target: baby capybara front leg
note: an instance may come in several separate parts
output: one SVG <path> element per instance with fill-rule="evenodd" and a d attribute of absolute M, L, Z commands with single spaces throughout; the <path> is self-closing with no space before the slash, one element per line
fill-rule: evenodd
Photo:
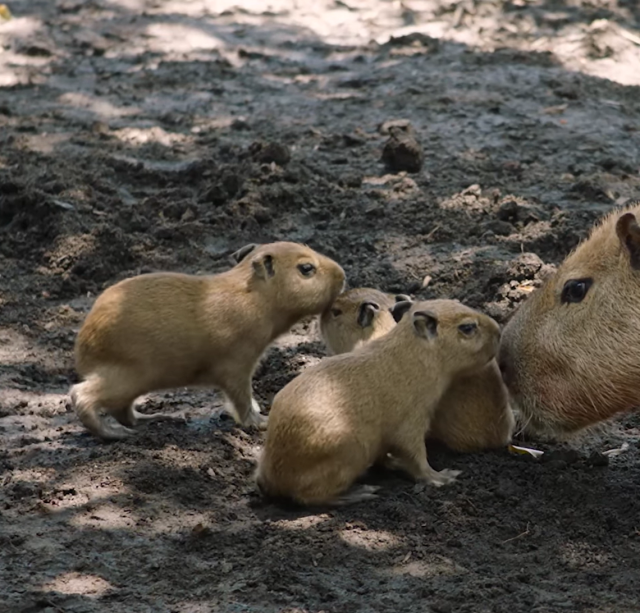
<path fill-rule="evenodd" d="M 226 409 L 234 418 L 239 425 L 246 426 L 256 426 L 261 429 L 266 429 L 268 421 L 268 416 L 264 415 L 260 412 L 260 407 L 255 399 L 253 398 L 250 380 L 246 385 L 243 385 L 223 388 L 228 401 L 226 404 Z"/>
<path fill-rule="evenodd" d="M 424 438 L 418 430 L 407 430 L 400 432 L 392 449 L 392 456 L 387 458 L 385 462 L 386 467 L 402 470 L 418 481 L 424 481 L 437 487 L 452 483 L 461 472 L 460 470 L 446 469 L 437 472 L 428 462 Z"/>

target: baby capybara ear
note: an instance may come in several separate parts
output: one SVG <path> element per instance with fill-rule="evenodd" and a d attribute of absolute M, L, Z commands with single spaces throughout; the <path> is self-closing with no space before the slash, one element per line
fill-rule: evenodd
<path fill-rule="evenodd" d="M 254 250 L 258 246 L 255 244 L 247 244 L 232 254 L 231 256 L 236 263 L 238 263 L 243 260 L 246 256 Z"/>
<path fill-rule="evenodd" d="M 396 323 L 400 321 L 404 315 L 413 305 L 412 301 L 401 301 L 397 302 L 389 309 Z"/>
<path fill-rule="evenodd" d="M 616 224 L 616 232 L 619 239 L 629 255 L 631 267 L 635 269 L 640 269 L 640 227 L 637 222 L 635 215 L 632 213 L 624 213 L 618 220 Z"/>
<path fill-rule="evenodd" d="M 274 264 L 273 266 L 274 259 L 272 255 L 267 254 L 263 256 L 255 258 L 252 262 L 254 273 L 258 278 L 265 280 L 275 275 Z"/>
<path fill-rule="evenodd" d="M 428 311 L 418 311 L 413 314 L 413 323 L 414 329 L 418 335 L 426 339 L 430 340 L 438 336 L 438 320 L 436 315 Z"/>
<path fill-rule="evenodd" d="M 398 294 L 396 295 L 395 296 L 395 302 L 400 302 L 407 301 L 412 302 L 412 300 L 410 296 L 403 294 Z"/>
<path fill-rule="evenodd" d="M 360 327 L 365 328 L 371 326 L 372 323 L 375 316 L 376 312 L 380 310 L 380 306 L 374 302 L 366 301 L 361 304 L 359 308 L 358 313 L 357 322 Z"/>

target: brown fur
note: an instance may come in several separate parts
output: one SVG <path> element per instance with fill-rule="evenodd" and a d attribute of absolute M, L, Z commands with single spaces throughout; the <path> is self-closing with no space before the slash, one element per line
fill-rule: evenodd
<path fill-rule="evenodd" d="M 410 310 L 389 333 L 352 352 L 327 358 L 299 375 L 277 394 L 272 405 L 265 443 L 256 474 L 257 484 L 263 493 L 270 496 L 290 498 L 304 505 L 337 504 L 371 498 L 370 488 L 361 494 L 345 494 L 354 481 L 375 462 L 386 462 L 389 454 L 393 455 L 393 464 L 415 478 L 439 486 L 454 481 L 459 471 L 436 471 L 428 464 L 424 440 L 437 404 L 454 376 L 483 368 L 497 351 L 500 331 L 494 320 L 455 301 L 438 300 L 414 303 Z M 463 333 L 458 326 L 472 323 L 477 325 L 475 332 Z"/>
<path fill-rule="evenodd" d="M 640 404 L 640 274 L 638 256 L 640 252 L 640 230 L 634 217 L 640 213 L 640 203 L 630 208 L 616 211 L 605 217 L 592 231 L 591 236 L 569 255 L 550 279 L 523 303 L 505 327 L 499 361 L 516 410 L 530 433 L 561 438 Z M 570 280 L 569 287 L 582 279 L 591 279 L 592 283 L 581 301 L 563 301 L 563 289 Z"/>
<path fill-rule="evenodd" d="M 329 353 L 335 355 L 351 351 L 370 341 L 382 336 L 392 329 L 396 325 L 390 309 L 396 302 L 396 297 L 372 288 L 354 288 L 339 295 L 329 309 L 322 314 L 319 320 L 320 333 Z M 360 321 L 361 310 L 365 304 L 375 304 L 378 308 L 369 310 L 371 320 L 366 322 Z"/>
<path fill-rule="evenodd" d="M 507 390 L 503 383 L 496 360 L 493 360 L 478 373 L 455 378 L 441 400 L 434 416 L 429 436 L 442 442 L 452 449 L 461 452 L 470 452 L 505 446 L 511 440 L 515 420 L 509 405 Z M 329 352 L 335 354 L 351 351 L 369 341 L 382 336 L 395 327 L 396 323 L 389 310 L 397 300 L 394 296 L 370 288 L 359 288 L 346 291 L 338 297 L 333 305 L 323 313 L 320 319 L 321 334 Z M 369 302 L 377 303 L 380 307 L 369 325 L 364 327 L 359 324 L 358 317 L 362 304 Z"/>
<path fill-rule="evenodd" d="M 272 342 L 302 318 L 320 313 L 329 306 L 344 287 L 344 272 L 337 263 L 303 245 L 285 241 L 259 246 L 247 246 L 235 254 L 238 264 L 222 274 L 206 276 L 166 273 L 147 274 L 127 279 L 105 290 L 97 299 L 78 335 L 75 348 L 76 368 L 84 381 L 71 387 L 71 398 L 81 421 L 93 434 L 104 439 L 119 439 L 132 433 L 131 428 L 140 420 L 148 421 L 175 418 L 165 414 L 143 415 L 133 409 L 132 402 L 141 395 L 156 390 L 187 386 L 212 386 L 222 390 L 229 401 L 228 409 L 239 424 L 265 426 L 266 421 L 252 395 L 251 378 L 261 355 Z M 101 408 L 118 421 L 119 425 L 108 425 L 98 413 Z M 297 266 L 314 265 L 316 272 L 305 277 Z"/>

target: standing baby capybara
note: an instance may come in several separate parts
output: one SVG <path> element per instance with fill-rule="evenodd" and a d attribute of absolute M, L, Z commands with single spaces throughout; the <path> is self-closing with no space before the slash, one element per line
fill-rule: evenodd
<path fill-rule="evenodd" d="M 258 245 L 248 245 L 234 254 L 237 264 L 228 271 L 214 275 L 200 276 L 172 273 L 145 274 L 122 281 L 107 289 L 97 298 L 78 335 L 75 347 L 76 370 L 84 380 L 71 388 L 72 402 L 81 421 L 94 435 L 106 440 L 127 437 L 137 422 L 175 418 L 164 414 L 144 415 L 135 410 L 132 403 L 138 396 L 152 391 L 186 386 L 212 386 L 223 391 L 228 401 L 228 408 L 238 424 L 265 427 L 266 420 L 252 394 L 251 382 L 254 370 L 265 349 L 299 320 L 324 311 L 344 288 L 344 270 L 334 261 L 301 244 L 286 242 Z M 119 424 L 109 424 L 100 415 L 101 410 L 113 416 Z"/>
<path fill-rule="evenodd" d="M 508 400 L 507 390 L 502 380 L 496 360 L 491 360 L 480 372 L 455 377 L 439 403 L 429 431 L 429 436 L 446 444 L 449 448 L 461 452 L 469 452 L 502 447 L 511 440 L 515 421 Z M 395 327 L 396 323 L 390 310 L 396 301 L 408 298 L 402 295 L 398 296 L 387 294 L 373 288 L 357 288 L 348 290 L 338 296 L 333 304 L 320 316 L 320 332 L 329 352 L 335 355 L 351 351 L 371 340 L 381 337 Z"/>
<path fill-rule="evenodd" d="M 530 434 L 560 438 L 640 404 L 640 227 L 637 222 L 640 204 L 613 212 L 594 228 L 589 237 L 568 256 L 553 275 L 519 307 L 504 329 L 499 356 L 499 363 L 514 406 Z"/>
<path fill-rule="evenodd" d="M 257 487 L 267 496 L 287 498 L 304 505 L 341 504 L 363 500 L 374 495 L 367 486 L 351 493 L 346 492 L 357 478 L 376 462 L 386 462 L 391 454 L 393 467 L 400 468 L 416 479 L 440 486 L 454 481 L 459 471 L 433 469 L 427 459 L 425 440 L 437 404 L 454 376 L 479 370 L 495 357 L 501 331 L 494 320 L 455 301 L 436 300 L 413 303 L 404 300 L 393 307 L 394 317 L 400 321 L 389 333 L 351 352 L 327 358 L 295 378 L 277 394 L 272 405 L 265 443 L 256 472 Z"/>

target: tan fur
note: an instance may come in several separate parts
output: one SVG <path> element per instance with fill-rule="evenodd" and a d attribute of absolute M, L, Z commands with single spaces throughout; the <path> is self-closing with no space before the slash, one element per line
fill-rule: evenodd
<path fill-rule="evenodd" d="M 342 268 L 332 260 L 303 245 L 285 241 L 239 250 L 237 265 L 222 274 L 206 276 L 166 273 L 140 275 L 120 282 L 104 291 L 97 299 L 78 334 L 75 347 L 76 369 L 84 381 L 72 387 L 71 398 L 81 422 L 94 434 L 104 439 L 119 439 L 132 433 L 131 427 L 141 420 L 173 419 L 166 414 L 142 415 L 131 404 L 140 395 L 156 390 L 187 386 L 212 386 L 222 390 L 229 401 L 228 409 L 239 424 L 265 426 L 266 421 L 252 395 L 251 380 L 258 361 L 269 344 L 302 318 L 320 313 L 330 305 L 343 288 L 345 277 Z M 101 408 L 120 422 L 118 426 L 108 424 L 98 415 Z M 315 265 L 315 273 L 305 277 L 297 266 Z"/>
<path fill-rule="evenodd" d="M 511 439 L 515 420 L 509 405 L 507 390 L 503 383 L 497 363 L 494 359 L 477 374 L 455 378 L 441 400 L 434 416 L 429 436 L 442 442 L 452 449 L 461 452 L 470 452 L 506 446 Z M 394 296 L 370 288 L 359 288 L 346 291 L 338 297 L 332 306 L 323 313 L 320 319 L 321 334 L 329 352 L 333 354 L 345 353 L 385 334 L 395 327 L 396 323 L 389 309 L 395 302 Z M 359 309 L 364 302 L 376 302 L 380 307 L 370 325 L 364 328 L 358 322 Z"/>
<path fill-rule="evenodd" d="M 371 340 L 381 337 L 397 325 L 389 309 L 394 305 L 396 301 L 394 296 L 372 288 L 355 288 L 342 293 L 338 296 L 333 304 L 320 317 L 320 332 L 326 347 L 329 353 L 335 355 L 351 351 Z M 359 310 L 365 301 L 375 303 L 379 307 L 369 325 L 363 326 L 358 323 Z"/>
<path fill-rule="evenodd" d="M 529 433 L 560 438 L 640 404 L 640 273 L 634 260 L 640 252 L 640 231 L 631 216 L 619 221 L 625 213 L 640 214 L 640 204 L 631 207 L 608 214 L 592 231 L 591 236 L 569 255 L 550 279 L 523 303 L 505 327 L 499 361 L 516 410 Z M 581 302 L 562 303 L 563 288 L 569 280 L 592 279 L 592 284 Z"/>
<path fill-rule="evenodd" d="M 484 367 L 495 355 L 499 341 L 499 326 L 490 318 L 455 301 L 438 300 L 415 303 L 390 332 L 352 352 L 327 358 L 299 375 L 277 394 L 272 405 L 265 443 L 256 474 L 257 485 L 265 495 L 289 498 L 304 505 L 337 504 L 371 498 L 370 489 L 361 495 L 345 494 L 354 481 L 375 462 L 387 462 L 388 454 L 393 455 L 393 464 L 415 478 L 439 486 L 454 481 L 459 471 L 435 471 L 427 461 L 425 438 L 438 402 L 453 377 L 464 372 L 470 373 Z M 476 323 L 476 331 L 464 335 L 458 325 Z M 437 319 L 437 329 L 429 328 L 429 316 Z"/>

